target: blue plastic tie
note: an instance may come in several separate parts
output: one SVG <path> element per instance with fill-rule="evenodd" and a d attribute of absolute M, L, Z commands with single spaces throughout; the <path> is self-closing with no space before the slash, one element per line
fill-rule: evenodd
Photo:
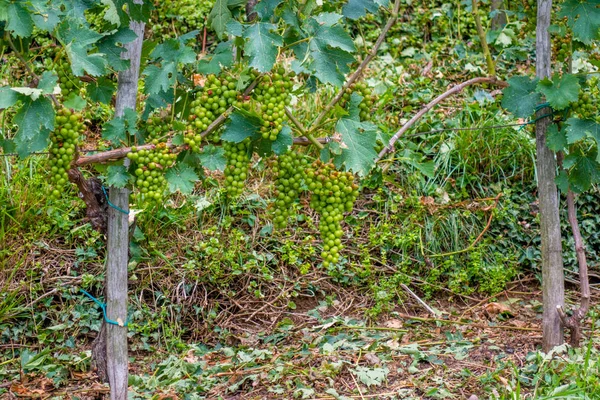
<path fill-rule="evenodd" d="M 104 186 L 102 186 L 102 190 L 109 205 L 111 207 L 118 211 L 127 215 L 129 214 L 129 211 L 121 208 L 112 203 L 109 199 L 109 197 Z"/>
<path fill-rule="evenodd" d="M 116 321 L 112 320 L 107 317 L 106 308 L 106 304 L 99 301 L 99 300 L 83 289 L 79 288 L 81 292 L 88 297 L 93 301 L 102 309 L 105 322 L 112 325 L 124 327 L 127 327 L 129 319 L 126 320 L 124 324 L 120 324 Z"/>

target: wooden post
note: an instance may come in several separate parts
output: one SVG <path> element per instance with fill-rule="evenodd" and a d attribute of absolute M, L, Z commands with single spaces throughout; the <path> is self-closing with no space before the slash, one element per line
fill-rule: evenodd
<path fill-rule="evenodd" d="M 564 306 L 564 280 L 558 193 L 555 181 L 556 171 L 556 163 L 555 154 L 546 146 L 546 135 L 547 127 L 553 122 L 548 115 L 551 111 L 549 107 L 537 111 L 536 134 L 536 146 L 537 158 L 536 162 L 538 186 L 541 244 L 543 304 L 543 351 L 547 352 L 564 341 L 563 329 L 556 306 Z M 538 0 L 536 42 L 536 76 L 541 79 L 551 76 L 551 43 L 548 28 L 550 23 L 552 0 Z"/>
<path fill-rule="evenodd" d="M 127 322 L 128 272 L 129 230 L 129 219 L 127 214 L 117 209 L 129 210 L 129 189 L 110 187 L 109 198 L 112 204 L 109 210 L 108 223 L 107 264 L 106 279 L 107 317 L 113 321 L 117 321 L 120 325 L 107 324 L 106 329 L 107 338 L 106 347 L 108 378 L 111 390 L 111 400 L 128 400 L 128 361 L 127 328 L 123 325 Z M 136 104 L 141 55 L 145 24 L 132 21 L 129 28 L 138 36 L 134 41 L 125 45 L 125 50 L 122 54 L 122 59 L 130 59 L 130 67 L 126 70 L 119 73 L 115 112 L 115 116 L 122 116 L 126 109 L 136 109 Z"/>

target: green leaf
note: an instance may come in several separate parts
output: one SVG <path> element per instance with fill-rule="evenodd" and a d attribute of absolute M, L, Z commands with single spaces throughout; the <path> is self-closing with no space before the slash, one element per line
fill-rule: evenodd
<path fill-rule="evenodd" d="M 15 142 L 19 155 L 22 157 L 33 152 L 44 148 L 50 131 L 54 128 L 55 113 L 50 100 L 42 96 L 36 100 L 28 98 L 23 101 L 23 105 L 19 108 L 12 121 L 19 127 L 15 137 Z"/>
<path fill-rule="evenodd" d="M 233 42 L 230 41 L 226 42 L 222 42 L 218 44 L 212 57 L 204 58 L 198 62 L 197 72 L 205 74 L 219 74 L 222 68 L 226 68 L 233 65 Z"/>
<path fill-rule="evenodd" d="M 381 385 L 386 380 L 389 370 L 387 367 L 377 368 L 371 368 L 362 366 L 358 366 L 354 369 L 349 369 L 357 376 L 358 380 L 364 384 L 368 387 L 372 385 Z"/>
<path fill-rule="evenodd" d="M 232 14 L 229 9 L 227 0 L 216 0 L 212 9 L 209 15 L 208 20 L 211 26 L 215 31 L 219 38 L 223 38 L 226 30 L 226 26 L 228 22 L 232 19 Z"/>
<path fill-rule="evenodd" d="M 277 26 L 269 23 L 257 22 L 246 29 L 244 33 L 244 38 L 248 40 L 244 46 L 244 50 L 250 59 L 250 67 L 254 68 L 260 72 L 266 72 L 270 71 L 275 63 L 278 52 L 278 46 L 283 46 L 283 39 L 279 34 L 271 32 L 277 30 Z"/>
<path fill-rule="evenodd" d="M 34 101 L 38 99 L 43 93 L 44 92 L 40 89 L 28 87 L 13 87 L 12 90 L 24 96 L 30 97 Z"/>
<path fill-rule="evenodd" d="M 224 155 L 224 151 L 222 147 L 217 147 L 213 145 L 208 145 L 202 148 L 202 152 L 198 154 L 198 158 L 199 158 L 202 165 L 204 167 L 211 171 L 224 171 L 226 164 L 226 159 Z"/>
<path fill-rule="evenodd" d="M 107 167 L 107 185 L 122 188 L 126 186 L 129 180 L 129 175 L 125 166 L 121 165 L 112 165 Z"/>
<path fill-rule="evenodd" d="M 269 17 L 274 15 L 276 9 L 284 0 L 262 0 L 255 6 L 254 11 L 257 13 L 261 20 L 265 19 L 265 17 Z"/>
<path fill-rule="evenodd" d="M 549 149 L 555 152 L 564 150 L 567 144 L 567 138 L 564 130 L 559 130 L 557 124 L 552 124 L 547 128 L 546 137 L 546 143 Z"/>
<path fill-rule="evenodd" d="M 0 86 L 0 109 L 3 109 L 11 107 L 17 102 L 18 98 L 18 93 L 10 87 L 6 86 Z"/>
<path fill-rule="evenodd" d="M 567 172 L 563 169 L 561 169 L 555 179 L 555 183 L 556 183 L 558 188 L 561 192 L 565 193 L 568 191 L 569 187 L 569 178 Z"/>
<path fill-rule="evenodd" d="M 57 88 L 58 76 L 52 71 L 45 71 L 42 75 L 38 84 L 37 88 L 42 90 L 42 93 L 47 94 L 51 94 L 55 93 L 55 89 Z"/>
<path fill-rule="evenodd" d="M 121 28 L 112 34 L 104 37 L 98 42 L 97 46 L 100 53 L 104 53 L 106 56 L 106 60 L 112 69 L 118 72 L 128 69 L 130 64 L 129 60 L 123 59 L 120 57 L 124 49 L 122 45 L 134 41 L 137 37 L 135 33 L 128 28 Z"/>
<path fill-rule="evenodd" d="M 249 137 L 256 137 L 259 135 L 259 131 L 261 124 L 258 118 L 248 115 L 244 115 L 238 111 L 233 113 L 230 117 L 230 121 L 226 126 L 221 138 L 223 140 L 235 143 L 239 143 Z"/>
<path fill-rule="evenodd" d="M 84 109 L 86 105 L 86 100 L 81 97 L 75 93 L 71 93 L 69 96 L 63 103 L 64 106 L 75 110 L 80 111 Z"/>
<path fill-rule="evenodd" d="M 531 80 L 528 76 L 517 76 L 511 78 L 508 80 L 509 86 L 503 90 L 502 106 L 518 118 L 527 118 L 534 114 L 535 108 L 541 101 L 541 94 L 537 90 L 538 79 Z"/>
<path fill-rule="evenodd" d="M 100 76 L 106 73 L 107 69 L 106 70 L 107 62 L 105 56 L 102 54 L 97 53 L 89 54 L 86 48 L 77 44 L 71 43 L 64 47 L 71 63 L 72 72 L 76 76 L 83 76 L 85 71 L 92 76 Z"/>
<path fill-rule="evenodd" d="M 342 10 L 343 14 L 349 19 L 356 20 L 364 16 L 369 12 L 372 13 L 376 13 L 378 10 L 380 5 L 377 1 L 373 0 L 350 0 L 343 6 Z"/>
<path fill-rule="evenodd" d="M 191 167 L 185 164 L 181 163 L 172 168 L 170 168 L 165 175 L 165 177 L 169 185 L 169 189 L 172 194 L 178 191 L 184 194 L 190 194 L 193 190 L 195 182 L 199 179 L 197 175 Z"/>
<path fill-rule="evenodd" d="M 33 21 L 30 13 L 21 1 L 16 2 L 9 2 L 7 8 L 7 30 L 14 33 L 17 37 L 30 37 L 33 31 Z"/>
<path fill-rule="evenodd" d="M 146 94 L 157 94 L 161 92 L 167 92 L 176 80 L 176 64 L 172 62 L 170 63 L 164 63 L 162 67 L 159 67 L 155 65 L 150 65 L 145 68 L 144 73 L 146 77 L 144 90 Z"/>
<path fill-rule="evenodd" d="M 290 149 L 293 144 L 292 132 L 289 126 L 284 125 L 282 129 L 279 133 L 276 140 L 272 142 L 272 150 L 276 155 L 280 155 L 286 153 Z"/>
<path fill-rule="evenodd" d="M 354 57 L 342 50 L 336 48 L 332 48 L 321 42 L 313 40 L 309 45 L 311 55 L 314 61 L 310 67 L 316 77 L 323 83 L 329 83 L 339 87 L 344 83 L 344 74 L 350 71 L 348 65 L 354 62 Z"/>
<path fill-rule="evenodd" d="M 123 118 L 119 117 L 116 117 L 111 120 L 107 122 L 103 125 L 102 137 L 107 140 L 111 141 L 114 145 L 126 141 L 126 137 L 125 122 Z"/>
<path fill-rule="evenodd" d="M 573 163 L 573 167 L 569 170 L 569 180 L 570 188 L 576 193 L 581 193 L 587 191 L 591 186 L 599 181 L 600 175 L 600 170 L 599 165 L 596 161 L 597 154 L 590 155 L 574 154 L 570 154 L 565 158 L 565 162 Z"/>
<path fill-rule="evenodd" d="M 592 120 L 581 120 L 577 118 L 569 118 L 566 122 L 567 140 L 570 145 L 589 136 L 596 141 L 596 145 L 600 148 L 600 124 Z M 597 161 L 600 162 L 600 155 Z"/>
<path fill-rule="evenodd" d="M 373 149 L 376 144 L 377 132 L 377 128 L 373 125 L 369 123 L 364 123 L 348 118 L 341 118 L 336 125 L 336 134 L 341 134 L 340 147 L 343 153 L 335 158 L 336 164 L 344 164 L 347 170 L 350 170 L 364 177 L 375 165 L 374 161 L 377 156 L 377 152 Z"/>
<path fill-rule="evenodd" d="M 600 9 L 598 8 L 600 4 L 600 0 L 565 0 L 561 5 L 560 17 L 568 17 L 567 21 L 573 32 L 575 38 L 586 44 L 590 44 L 592 40 L 597 39 L 600 26 Z"/>
<path fill-rule="evenodd" d="M 544 94 L 548 102 L 554 110 L 562 110 L 568 107 L 573 102 L 578 101 L 580 87 L 577 76 L 569 74 L 564 74 L 563 76 L 555 75 L 553 76 L 552 80 L 546 79 L 540 81 L 537 86 L 539 91 Z"/>
<path fill-rule="evenodd" d="M 96 102 L 100 102 L 105 104 L 109 104 L 116 89 L 116 85 L 114 81 L 105 77 L 100 77 L 94 82 L 89 83 L 86 89 L 89 96 L 92 101 Z"/>
<path fill-rule="evenodd" d="M 52 32 L 60 21 L 61 10 L 51 1 L 45 0 L 30 0 L 30 6 L 32 11 L 31 16 L 36 27 L 44 31 Z"/>

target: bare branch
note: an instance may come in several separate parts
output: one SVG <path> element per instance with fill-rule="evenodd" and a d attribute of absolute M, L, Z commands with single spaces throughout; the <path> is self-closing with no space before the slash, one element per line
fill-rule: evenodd
<path fill-rule="evenodd" d="M 285 111 L 285 112 L 288 117 L 292 123 L 296 126 L 302 135 L 311 143 L 315 145 L 318 149 L 322 150 L 325 147 L 309 133 L 307 131 L 303 124 L 295 118 L 295 117 L 287 107 L 286 106 Z"/>
<path fill-rule="evenodd" d="M 436 105 L 452 95 L 456 94 L 462 91 L 464 88 L 474 84 L 487 83 L 504 87 L 509 84 L 494 77 L 477 77 L 464 82 L 453 87 L 437 97 L 425 106 L 398 130 L 389 141 L 388 145 L 383 148 L 375 160 L 377 162 L 381 160 L 387 153 L 392 151 L 397 140 L 407 131 L 412 127 L 412 125 Z"/>

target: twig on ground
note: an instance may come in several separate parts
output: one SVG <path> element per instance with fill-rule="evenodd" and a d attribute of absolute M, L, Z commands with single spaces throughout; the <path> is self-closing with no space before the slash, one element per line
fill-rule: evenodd
<path fill-rule="evenodd" d="M 419 297 L 406 285 L 402 283 L 402 284 L 399 285 L 412 296 L 419 303 L 430 313 L 434 316 L 437 316 L 437 313 L 429 306 Z"/>

